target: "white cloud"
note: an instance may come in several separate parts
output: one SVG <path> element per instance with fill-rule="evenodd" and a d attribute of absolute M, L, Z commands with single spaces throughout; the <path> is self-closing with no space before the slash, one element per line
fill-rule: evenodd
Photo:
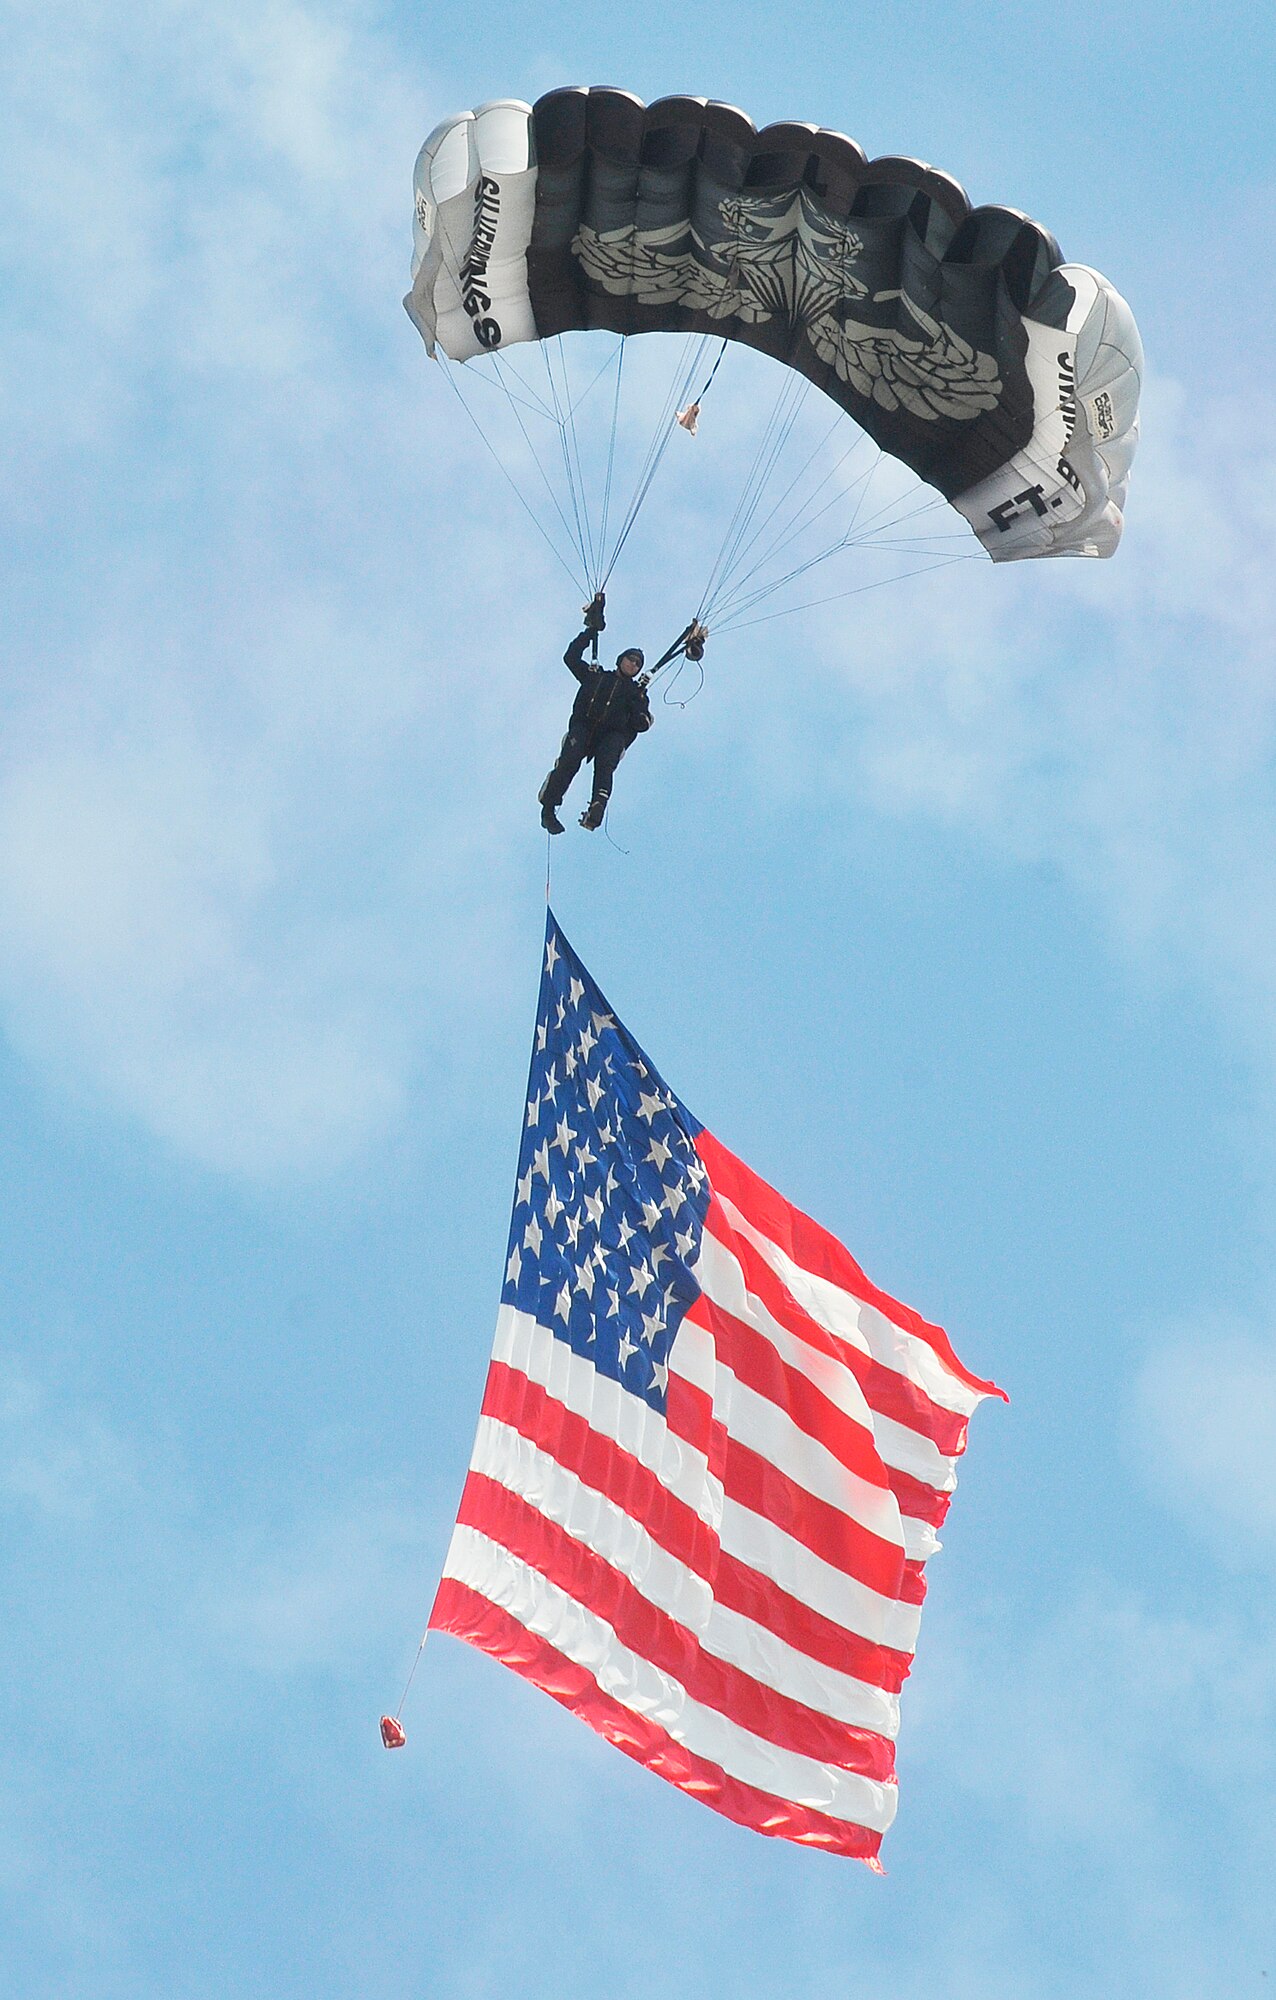
<path fill-rule="evenodd" d="M 0 1497 L 45 1528 L 68 1532 L 132 1501 L 139 1491 L 131 1455 L 120 1438 L 94 1411 L 58 1404 L 28 1373 L 11 1363 L 0 1364 Z"/>
<path fill-rule="evenodd" d="M 384 1661 L 386 1634 L 416 1641 L 424 1623 L 438 1552 L 426 1549 L 426 1524 L 382 1503 L 353 1501 L 342 1514 L 325 1520 L 308 1520 L 269 1547 L 261 1534 L 235 1548 L 217 1571 L 208 1573 L 196 1594 L 193 1617 L 225 1658 L 259 1673 L 287 1677 L 301 1673 L 345 1676 L 366 1669 L 369 1658 Z"/>
<path fill-rule="evenodd" d="M 1208 1318 L 1151 1349 L 1136 1384 L 1140 1455 L 1152 1488 L 1191 1532 L 1207 1540 L 1229 1566 L 1239 1570 L 1270 1569 L 1276 1562 L 1276 1483 L 1273 1479 L 1273 1459 L 1276 1454 L 1276 1347 L 1247 1330 Z"/>

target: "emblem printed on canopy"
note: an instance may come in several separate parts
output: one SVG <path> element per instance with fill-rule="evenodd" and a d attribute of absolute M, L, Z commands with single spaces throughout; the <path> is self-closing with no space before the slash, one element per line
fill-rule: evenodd
<path fill-rule="evenodd" d="M 948 418 L 967 421 L 996 408 L 1003 392 L 997 362 L 931 315 L 899 286 L 870 290 L 853 269 L 864 250 L 863 237 L 831 216 L 804 187 L 791 196 L 737 195 L 715 205 L 716 233 L 704 236 L 690 221 L 646 230 L 630 224 L 603 233 L 582 226 L 571 246 L 585 276 L 610 292 L 653 307 L 675 303 L 716 320 L 737 319 L 752 326 L 774 319 L 805 335 L 816 356 L 834 368 L 840 380 L 888 412 L 902 408 L 927 422 Z"/>
<path fill-rule="evenodd" d="M 965 1371 L 943 1332 L 872 1286 L 841 1244 L 756 1176 L 691 1117 L 617 1018 L 550 915 L 498 1329 L 471 1463 L 429 1627 L 453 1633 L 516 1669 L 641 1764 L 726 1816 L 758 1831 L 862 1859 L 873 1865 L 896 1808 L 895 1753 L 900 1690 L 913 1659 L 928 1559 L 948 1508 L 971 1411 L 996 1388 Z"/>

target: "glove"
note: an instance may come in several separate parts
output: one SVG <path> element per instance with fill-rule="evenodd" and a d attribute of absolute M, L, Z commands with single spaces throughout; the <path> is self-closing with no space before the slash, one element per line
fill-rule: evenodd
<path fill-rule="evenodd" d="M 697 623 L 693 623 L 693 627 L 686 641 L 684 649 L 686 658 L 694 663 L 702 661 L 708 634 L 707 629 Z"/>
<path fill-rule="evenodd" d="M 600 590 L 588 605 L 584 607 L 584 629 L 591 634 L 601 633 L 605 628 L 605 617 L 604 613 L 605 595 Z"/>

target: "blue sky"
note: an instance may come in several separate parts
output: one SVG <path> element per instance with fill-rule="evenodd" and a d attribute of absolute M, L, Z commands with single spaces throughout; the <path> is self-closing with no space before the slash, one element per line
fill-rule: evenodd
<path fill-rule="evenodd" d="M 1276 945 L 1272 314 L 1272 20 L 1240 7 L 737 7 L 453 10 L 225 0 L 136 8 L 13 5 L 0 72 L 3 657 L 0 661 L 0 1476 L 6 1618 L 0 1628 L 0 1957 L 23 2000 L 375 2000 L 843 1993 L 883 2000 L 1250 1996 L 1276 1978 L 1273 1881 Z M 1127 292 L 1148 346 L 1146 429 L 1116 561 L 955 570 L 725 641 L 694 706 L 666 710 L 619 774 L 611 846 L 574 833 L 555 848 L 555 906 L 567 932 L 681 1097 L 723 1140 L 845 1238 L 876 1281 L 947 1325 L 964 1360 L 1013 1397 L 978 1415 L 905 1702 L 900 1801 L 885 1877 L 746 1835 L 631 1766 L 511 1676 L 449 1641 L 431 1642 L 407 1711 L 408 1751 L 385 1756 L 375 1717 L 396 1699 L 427 1613 L 468 1453 L 495 1310 L 538 968 L 545 855 L 533 804 L 571 689 L 558 662 L 578 601 L 493 476 L 404 317 L 413 154 L 439 116 L 489 97 L 606 79 L 650 97 L 683 88 L 847 129 L 872 152 L 914 152 L 1039 218 Z M 664 584 L 712 525 L 712 495 L 690 484 L 658 508 L 614 594 L 614 621 L 653 644 L 683 621 Z M 725 375 L 719 430 L 747 414 Z"/>

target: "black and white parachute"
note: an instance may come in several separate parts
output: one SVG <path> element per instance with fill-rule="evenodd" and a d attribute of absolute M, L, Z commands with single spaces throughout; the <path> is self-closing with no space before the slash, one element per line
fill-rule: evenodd
<path fill-rule="evenodd" d="M 1120 539 L 1130 466 L 1137 438 L 1142 349 L 1131 309 L 1104 276 L 1066 261 L 1049 232 L 1011 208 L 972 205 L 956 180 L 912 158 L 869 159 L 850 138 L 803 123 L 756 128 L 740 110 L 703 99 L 671 96 L 648 106 L 615 88 L 553 90 L 534 106 L 506 99 L 443 122 L 423 145 L 416 167 L 414 280 L 405 304 L 431 351 L 459 361 L 586 328 L 626 334 L 676 330 L 722 337 L 768 353 L 824 390 L 878 445 L 959 509 L 995 560 L 1059 554 L 1111 556 Z"/>

